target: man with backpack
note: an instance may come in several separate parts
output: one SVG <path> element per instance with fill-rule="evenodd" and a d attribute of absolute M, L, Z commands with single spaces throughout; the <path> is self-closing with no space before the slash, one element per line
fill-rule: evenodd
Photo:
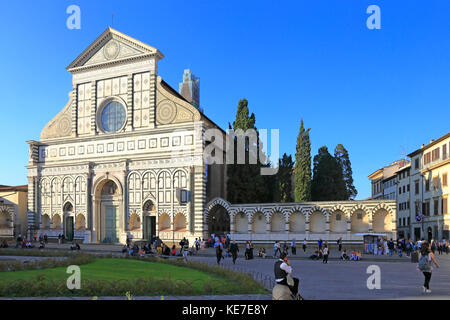
<path fill-rule="evenodd" d="M 430 244 L 426 241 L 421 244 L 420 254 L 421 252 L 421 257 L 420 257 L 418 265 L 418 269 L 422 272 L 425 278 L 424 284 L 423 287 L 423 293 L 429 294 L 432 291 L 429 289 L 429 285 L 432 273 L 432 264 L 434 263 L 437 268 L 439 268 L 439 265 L 436 260 L 434 254 L 431 250 L 431 244 Z"/>

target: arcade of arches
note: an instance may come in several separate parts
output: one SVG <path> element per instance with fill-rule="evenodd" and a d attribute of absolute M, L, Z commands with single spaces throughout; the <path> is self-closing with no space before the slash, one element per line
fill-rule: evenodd
<path fill-rule="evenodd" d="M 229 231 L 234 239 L 241 241 L 251 240 L 261 242 L 266 241 L 300 239 L 316 240 L 320 238 L 324 240 L 336 240 L 341 238 L 345 241 L 359 243 L 363 240 L 364 235 L 377 234 L 396 239 L 396 211 L 395 201 L 384 200 L 378 201 L 347 201 L 337 202 L 295 203 L 285 204 L 279 203 L 254 205 L 240 204 L 231 204 L 220 198 L 216 198 L 209 203 L 205 211 L 205 216 L 208 226 L 208 234 L 223 234 Z"/>

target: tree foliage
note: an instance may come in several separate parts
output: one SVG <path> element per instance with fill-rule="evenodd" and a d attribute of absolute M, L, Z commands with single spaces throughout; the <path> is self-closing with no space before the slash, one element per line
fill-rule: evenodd
<path fill-rule="evenodd" d="M 295 159 L 294 180 L 295 189 L 294 192 L 295 201 L 298 202 L 311 201 L 311 181 L 312 177 L 311 168 L 311 146 L 309 134 L 311 128 L 305 129 L 302 119 L 297 140 Z"/>
<path fill-rule="evenodd" d="M 314 158 L 314 163 L 312 185 L 312 201 L 333 201 L 346 200 L 347 192 L 346 186 L 344 181 L 341 167 L 339 163 L 328 151 L 327 146 L 323 146 L 318 150 L 318 154 Z"/>

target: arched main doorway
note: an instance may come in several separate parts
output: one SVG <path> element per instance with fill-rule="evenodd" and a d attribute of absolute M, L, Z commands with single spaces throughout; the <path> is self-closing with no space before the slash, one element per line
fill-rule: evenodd
<path fill-rule="evenodd" d="M 145 239 L 149 241 L 150 242 L 155 236 L 156 238 L 156 210 L 154 204 L 152 200 L 148 200 L 144 203 L 143 208 L 143 218 L 144 216 L 143 225 L 143 239 Z"/>
<path fill-rule="evenodd" d="M 114 180 L 106 179 L 99 183 L 95 189 L 95 206 L 94 225 L 96 242 L 107 243 L 116 243 L 120 242 L 120 238 L 124 227 L 123 214 L 122 191 L 119 185 Z"/>
<path fill-rule="evenodd" d="M 230 232 L 230 218 L 228 213 L 225 208 L 220 205 L 215 205 L 210 211 L 208 217 L 208 235 L 214 234 L 216 235 L 224 235 Z"/>
<path fill-rule="evenodd" d="M 74 224 L 73 209 L 73 205 L 69 202 L 67 202 L 63 207 L 63 213 L 64 233 L 65 237 L 68 241 L 72 241 L 74 237 Z M 58 218 L 55 217 L 57 222 Z"/>

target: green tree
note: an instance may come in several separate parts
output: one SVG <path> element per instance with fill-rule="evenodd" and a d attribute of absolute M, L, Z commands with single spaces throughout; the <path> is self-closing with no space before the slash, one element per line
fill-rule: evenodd
<path fill-rule="evenodd" d="M 285 152 L 280 160 L 279 168 L 278 172 L 276 176 L 276 195 L 274 200 L 277 202 L 293 202 L 292 195 L 292 172 L 294 163 L 291 155 L 287 156 Z"/>
<path fill-rule="evenodd" d="M 311 146 L 310 139 L 309 135 L 310 129 L 305 130 L 303 120 L 301 120 L 300 130 L 298 136 L 297 141 L 295 159 L 294 180 L 295 192 L 294 190 L 295 201 L 298 202 L 311 201 L 311 182 L 312 178 L 311 167 Z"/>
<path fill-rule="evenodd" d="M 332 201 L 345 200 L 347 193 L 346 186 L 343 177 L 342 170 L 338 162 L 328 151 L 327 147 L 323 146 L 318 150 L 318 154 L 314 158 L 314 163 L 312 184 L 311 188 L 313 201 Z"/>
<path fill-rule="evenodd" d="M 267 202 L 268 188 L 263 177 L 260 173 L 261 164 L 258 162 L 259 145 L 256 141 L 255 149 L 257 154 L 249 154 L 253 150 L 250 146 L 250 139 L 246 138 L 245 143 L 245 164 L 237 164 L 237 140 L 235 137 L 234 142 L 234 164 L 227 164 L 227 200 L 232 203 Z M 257 130 L 255 123 L 256 122 L 254 112 L 249 116 L 248 102 L 245 98 L 239 101 L 235 120 L 233 126 L 234 131 L 241 129 L 245 132 L 249 129 Z M 257 159 L 257 164 L 250 164 L 249 160 L 251 156 Z"/>
<path fill-rule="evenodd" d="M 342 170 L 343 175 L 343 179 L 345 183 L 347 192 L 344 200 L 352 200 L 357 196 L 357 191 L 353 183 L 352 170 L 348 152 L 342 144 L 338 144 L 334 151 L 334 156 L 339 164 Z"/>

